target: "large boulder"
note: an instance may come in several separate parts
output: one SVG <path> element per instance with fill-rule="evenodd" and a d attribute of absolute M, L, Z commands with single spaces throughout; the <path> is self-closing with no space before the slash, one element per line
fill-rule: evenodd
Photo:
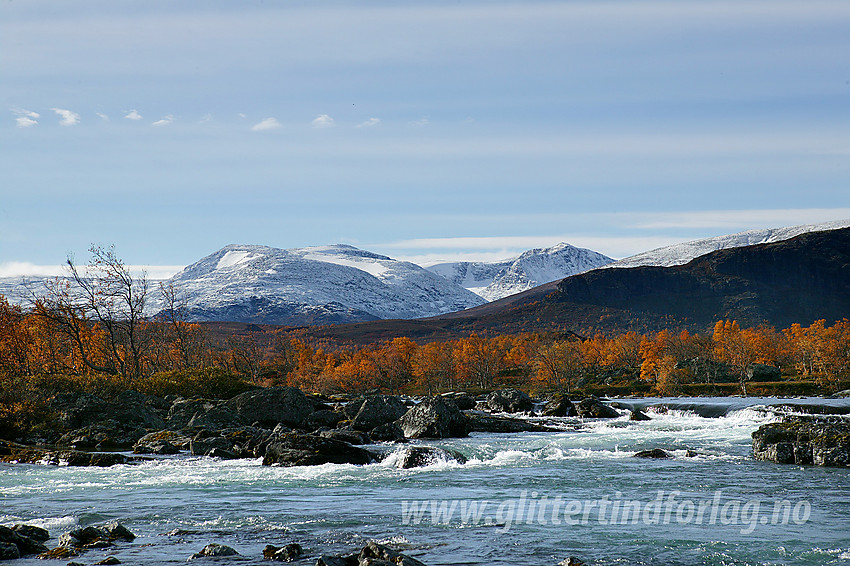
<path fill-rule="evenodd" d="M 574 405 L 566 395 L 556 394 L 544 407 L 542 413 L 545 416 L 566 417 L 577 416 L 578 414 Z"/>
<path fill-rule="evenodd" d="M 620 416 L 616 410 L 602 402 L 594 396 L 590 396 L 580 401 L 576 406 L 576 410 L 579 416 L 583 418 L 616 418 Z"/>
<path fill-rule="evenodd" d="M 268 545 L 264 548 L 263 553 L 264 558 L 278 561 L 291 562 L 297 560 L 302 555 L 303 551 L 302 547 L 297 543 L 291 543 L 281 547 L 277 547 L 273 545 Z"/>
<path fill-rule="evenodd" d="M 492 412 L 512 413 L 523 412 L 532 412 L 534 405 L 533 401 L 528 395 L 523 392 L 513 388 L 508 388 L 497 391 L 491 392 L 482 403 L 482 409 Z"/>
<path fill-rule="evenodd" d="M 311 434 L 305 434 L 294 432 L 290 432 L 279 435 L 267 445 L 262 465 L 276 465 L 288 467 L 292 466 L 319 465 L 329 463 L 362 465 L 372 463 L 375 459 L 373 454 L 367 450 L 342 441 Z"/>
<path fill-rule="evenodd" d="M 469 424 L 466 416 L 452 402 L 439 397 L 433 397 L 425 400 L 408 410 L 397 422 L 406 438 L 437 438 L 460 437 L 468 436 L 469 430 Z"/>
<path fill-rule="evenodd" d="M 795 421 L 765 424 L 752 434 L 753 442 L 753 454 L 756 459 L 779 463 L 802 464 L 812 464 L 822 466 L 841 467 L 850 466 L 850 423 L 806 421 Z"/>
<path fill-rule="evenodd" d="M 271 387 L 252 390 L 241 394 L 225 402 L 223 406 L 233 412 L 246 424 L 259 423 L 264 427 L 272 428 L 280 423 L 293 428 L 300 428 L 304 426 L 308 418 L 314 411 L 314 404 L 301 390 L 291 387 Z"/>
<path fill-rule="evenodd" d="M 444 462 L 455 462 L 459 464 L 463 464 L 467 462 L 467 458 L 462 454 L 456 450 L 427 446 L 408 446 L 402 452 L 398 460 L 398 467 L 405 469 L 417 468 Z"/>
<path fill-rule="evenodd" d="M 365 431 L 369 431 L 381 425 L 394 422 L 406 413 L 408 409 L 402 400 L 395 396 L 383 395 L 374 395 L 366 398 L 360 407 L 357 413 L 352 420 L 351 426 L 356 430 Z"/>

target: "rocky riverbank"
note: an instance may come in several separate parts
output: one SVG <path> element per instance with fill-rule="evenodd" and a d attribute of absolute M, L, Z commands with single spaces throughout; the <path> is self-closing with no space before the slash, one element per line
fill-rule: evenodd
<path fill-rule="evenodd" d="M 227 400 L 206 399 L 160 398 L 128 390 L 109 402 L 88 393 L 64 393 L 50 400 L 55 414 L 52 428 L 41 438 L 0 440 L 0 462 L 81 466 L 105 466 L 134 463 L 152 457 L 183 452 L 226 459 L 243 458 L 262 458 L 265 465 L 294 466 L 333 463 L 367 464 L 382 459 L 387 453 L 374 443 L 403 443 L 413 439 L 438 439 L 464 437 L 471 432 L 549 432 L 563 430 L 563 423 L 557 426 L 512 416 L 559 416 L 578 415 L 584 418 L 614 418 L 620 413 L 596 398 L 583 399 L 577 408 L 566 396 L 556 396 L 536 415 L 534 399 L 515 389 L 498 390 L 477 399 L 462 393 L 415 399 L 386 395 L 372 395 L 348 400 L 310 395 L 290 386 L 254 389 Z M 404 467 L 429 460 L 420 454 L 402 458 Z M 457 454 L 446 457 L 458 461 Z"/>

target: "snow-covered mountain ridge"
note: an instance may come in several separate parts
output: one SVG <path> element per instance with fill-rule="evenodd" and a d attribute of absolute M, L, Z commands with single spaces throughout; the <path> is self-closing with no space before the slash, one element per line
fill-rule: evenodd
<path fill-rule="evenodd" d="M 560 243 L 552 247 L 529 250 L 518 256 L 497 262 L 454 262 L 432 265 L 427 269 L 479 295 L 488 301 L 493 301 L 514 294 L 519 293 L 543 284 L 597 268 L 615 261 L 595 251 L 575 247 L 565 243 Z"/>
<path fill-rule="evenodd" d="M 738 247 L 777 242 L 790 239 L 805 233 L 839 229 L 850 227 L 850 219 L 814 224 L 800 225 L 789 227 L 751 230 L 733 234 L 701 239 L 659 248 L 637 254 L 606 265 L 605 268 L 623 268 L 645 266 L 660 266 L 665 267 L 685 264 L 698 257 L 714 251 Z"/>
<path fill-rule="evenodd" d="M 174 287 L 178 301 L 185 305 L 189 318 L 196 320 L 223 320 L 288 324 L 313 324 L 433 316 L 476 306 L 484 302 L 480 297 L 416 265 L 345 245 L 282 249 L 265 246 L 233 244 L 227 246 L 189 266 L 166 282 Z"/>

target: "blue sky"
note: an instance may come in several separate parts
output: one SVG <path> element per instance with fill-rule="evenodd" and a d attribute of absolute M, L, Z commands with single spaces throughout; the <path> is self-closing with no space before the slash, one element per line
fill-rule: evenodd
<path fill-rule="evenodd" d="M 13 0 L 0 3 L 0 276 L 62 263 L 69 252 L 85 260 L 90 243 L 112 244 L 129 265 L 182 266 L 231 243 L 295 247 L 343 242 L 396 257 L 424 262 L 468 258 L 494 259 L 564 240 L 617 258 L 669 243 L 745 230 L 849 218 L 850 210 L 850 4 L 846 1 L 771 1 L 405 2 L 166 2 Z"/>

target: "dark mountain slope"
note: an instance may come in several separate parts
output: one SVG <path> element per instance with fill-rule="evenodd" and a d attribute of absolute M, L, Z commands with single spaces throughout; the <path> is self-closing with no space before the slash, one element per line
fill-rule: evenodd
<path fill-rule="evenodd" d="M 319 337 L 366 343 L 403 335 L 422 340 L 450 338 L 476 332 L 498 333 L 543 330 L 568 330 L 587 335 L 597 332 L 615 333 L 630 330 L 649 332 L 664 328 L 706 331 L 719 319 L 736 319 L 743 326 L 767 324 L 782 328 L 795 323 L 806 325 L 821 318 L 831 321 L 850 316 L 850 233 L 849 229 L 809 233 L 781 242 L 715 251 L 679 266 L 600 269 L 571 277 L 478 307 L 432 318 L 406 321 L 388 320 L 314 329 L 311 333 Z"/>

